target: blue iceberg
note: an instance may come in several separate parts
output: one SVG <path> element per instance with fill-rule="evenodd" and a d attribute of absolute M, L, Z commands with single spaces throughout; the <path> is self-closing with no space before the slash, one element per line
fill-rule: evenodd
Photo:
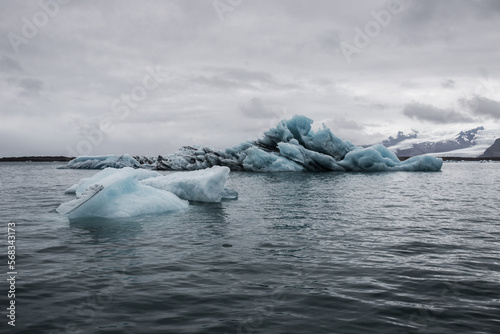
<path fill-rule="evenodd" d="M 191 171 L 209 168 L 216 166 L 223 166 L 235 171 L 268 172 L 297 171 L 360 171 L 364 172 L 375 171 L 439 171 L 442 166 L 442 159 L 429 156 L 417 156 L 401 162 L 397 156 L 382 145 L 377 145 L 367 148 L 358 147 L 351 143 L 336 136 L 324 125 L 318 130 L 312 130 L 313 120 L 302 115 L 295 115 L 290 120 L 281 120 L 277 126 L 266 131 L 261 139 L 254 141 L 246 141 L 225 150 L 217 150 L 210 147 L 196 146 L 184 146 L 177 152 L 164 156 L 159 155 L 156 159 L 149 157 L 132 157 L 128 155 L 116 156 L 88 157 L 79 157 L 68 163 L 68 168 L 99 168 L 112 167 L 121 168 L 126 166 L 135 168 L 142 167 L 151 167 L 157 170 Z"/>
<path fill-rule="evenodd" d="M 56 210 L 60 213 L 66 215 L 71 219 L 77 219 L 97 217 L 104 218 L 120 218 L 136 216 L 144 214 L 155 214 L 182 210 L 187 208 L 189 204 L 188 200 L 206 202 L 219 202 L 223 199 L 235 199 L 239 196 L 235 191 L 224 187 L 230 170 L 226 167 L 214 167 L 203 171 L 187 172 L 181 172 L 164 175 L 154 171 L 125 167 L 121 169 L 107 168 L 89 178 L 83 179 L 78 183 L 67 189 L 65 193 L 72 193 L 76 194 L 76 199 L 61 204 Z"/>
<path fill-rule="evenodd" d="M 76 219 L 96 217 L 109 218 L 120 218 L 136 216 L 143 214 L 151 214 L 182 210 L 188 207 L 188 202 L 179 198 L 170 192 L 164 191 L 141 184 L 138 180 L 138 170 L 128 167 L 121 169 L 107 169 L 92 178 L 83 181 L 75 190 L 77 193 L 77 199 L 62 204 L 56 209 L 59 213 L 68 215 L 69 219 Z"/>

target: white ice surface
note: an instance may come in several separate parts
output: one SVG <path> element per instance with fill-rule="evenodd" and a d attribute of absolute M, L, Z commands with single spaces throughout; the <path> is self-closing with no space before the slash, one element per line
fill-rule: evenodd
<path fill-rule="evenodd" d="M 121 169 L 107 168 L 88 178 L 83 179 L 78 183 L 67 189 L 65 193 L 76 193 L 76 199 L 62 204 L 58 207 L 57 211 L 62 214 L 66 214 L 71 219 L 95 217 L 110 218 L 130 217 L 145 214 L 153 214 L 181 210 L 188 206 L 187 200 L 207 202 L 219 202 L 223 199 L 235 199 L 239 196 L 235 191 L 224 187 L 229 173 L 229 167 L 215 166 L 209 169 L 187 172 L 178 172 L 165 175 L 152 171 L 127 167 Z"/>
<path fill-rule="evenodd" d="M 167 191 L 157 189 L 139 183 L 138 176 L 135 172 L 142 171 L 129 168 L 122 169 L 106 170 L 106 175 L 94 176 L 97 181 L 91 185 L 89 181 L 87 188 L 80 194 L 79 198 L 69 202 L 63 203 L 58 207 L 57 211 L 63 214 L 67 214 L 70 219 L 74 219 L 94 217 L 111 218 L 117 218 L 130 217 L 145 214 L 154 214 L 181 210 L 188 207 L 188 202 Z M 96 187 L 102 188 L 102 190 L 95 192 Z"/>
<path fill-rule="evenodd" d="M 126 167 L 121 170 L 117 170 L 116 168 L 106 168 L 89 178 L 85 178 L 80 180 L 80 182 L 72 186 L 65 191 L 65 193 L 75 193 L 77 197 L 80 197 L 83 192 L 91 186 L 95 184 L 101 184 L 105 186 L 112 184 L 116 181 L 121 179 L 125 177 L 135 177 L 138 181 L 148 178 L 161 176 L 161 174 L 157 172 L 149 170 L 139 169 L 134 169 L 130 167 Z"/>
<path fill-rule="evenodd" d="M 183 199 L 205 202 L 220 202 L 222 198 L 230 196 L 228 191 L 224 192 L 225 186 L 230 170 L 228 167 L 214 166 L 214 167 L 202 170 L 185 172 L 178 172 L 158 177 L 144 179 L 139 183 L 171 192 Z"/>

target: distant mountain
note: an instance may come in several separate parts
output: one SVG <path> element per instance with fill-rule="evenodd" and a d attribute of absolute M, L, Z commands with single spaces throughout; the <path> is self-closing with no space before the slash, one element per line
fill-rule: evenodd
<path fill-rule="evenodd" d="M 439 138 L 422 141 L 418 140 L 416 131 L 405 136 L 400 130 L 396 138 L 390 137 L 386 140 L 382 141 L 383 145 L 389 148 L 400 157 L 408 157 L 425 154 L 431 154 L 441 156 L 452 156 L 454 151 L 457 155 L 455 156 L 471 156 L 478 157 L 484 150 L 485 140 L 481 140 L 481 149 L 478 145 L 479 152 L 469 149 L 477 146 L 478 134 L 485 129 L 481 126 L 476 128 L 465 131 L 462 131 L 452 138 L 447 139 Z M 486 147 L 491 145 L 491 141 L 485 141 L 489 143 Z"/>
<path fill-rule="evenodd" d="M 493 146 L 492 144 L 489 148 L 488 147 L 485 151 L 480 157 L 483 158 L 489 158 L 500 157 L 500 138 L 499 138 L 494 142 Z"/>
<path fill-rule="evenodd" d="M 395 138 L 391 136 L 386 140 L 382 141 L 382 145 L 386 147 L 390 147 L 395 145 L 405 140 L 410 139 L 417 138 L 417 131 L 413 130 L 413 133 L 406 135 L 401 131 L 399 131 L 396 137 L 397 138 Z"/>

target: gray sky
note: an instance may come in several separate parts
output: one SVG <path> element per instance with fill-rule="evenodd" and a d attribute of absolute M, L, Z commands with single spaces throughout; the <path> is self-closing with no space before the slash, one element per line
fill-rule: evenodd
<path fill-rule="evenodd" d="M 484 0 L 299 1 L 295 0 L 94 1 L 64 0 L 20 1 L 0 0 L 0 156 L 95 154 L 168 154 L 183 145 L 201 144 L 224 148 L 249 139 L 255 139 L 281 119 L 296 114 L 303 114 L 315 120 L 318 127 L 323 122 L 337 135 L 358 144 L 371 143 L 410 128 L 429 132 L 452 131 L 482 126 L 500 127 L 500 1 Z"/>

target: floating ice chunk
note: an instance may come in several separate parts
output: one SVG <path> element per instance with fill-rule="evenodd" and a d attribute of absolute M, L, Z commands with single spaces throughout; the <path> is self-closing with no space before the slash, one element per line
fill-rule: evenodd
<path fill-rule="evenodd" d="M 236 196 L 237 199 L 237 193 L 228 189 L 225 192 L 225 186 L 230 170 L 228 167 L 215 166 L 211 168 L 197 171 L 183 172 L 179 172 L 158 177 L 144 179 L 139 183 L 171 192 L 183 199 L 195 201 L 208 202 L 220 202 L 223 197 L 228 198 Z"/>
<path fill-rule="evenodd" d="M 339 164 L 349 171 L 388 171 L 391 167 L 395 167 L 398 163 L 390 155 L 391 152 L 381 145 L 377 146 L 362 149 L 362 148 L 349 152 Z M 383 147 L 387 152 L 381 153 Z"/>
<path fill-rule="evenodd" d="M 277 154 L 269 153 L 254 147 L 245 150 L 246 155 L 243 161 L 243 166 L 246 171 L 263 172 L 295 171 L 302 171 L 305 169 L 303 167 L 295 162 L 288 159 Z"/>
<path fill-rule="evenodd" d="M 115 172 L 106 176 L 99 178 L 98 182 L 87 187 L 80 197 L 72 201 L 61 204 L 58 208 L 57 211 L 63 214 L 67 214 L 70 219 L 74 219 L 94 217 L 111 218 L 117 218 L 130 217 L 145 214 L 154 214 L 181 210 L 188 207 L 188 202 L 167 191 L 157 189 L 139 183 L 134 169 L 125 169 L 123 170 L 114 170 Z"/>
<path fill-rule="evenodd" d="M 138 168 L 142 165 L 135 159 L 128 154 L 124 154 L 120 156 L 111 155 L 95 156 L 80 156 L 70 161 L 65 168 L 84 169 L 103 169 L 107 167 L 120 168 L 127 167 L 131 167 Z"/>
<path fill-rule="evenodd" d="M 181 210 L 188 206 L 187 200 L 210 202 L 218 202 L 222 199 L 235 199 L 239 196 L 235 191 L 224 187 L 230 170 L 230 168 L 217 166 L 209 169 L 191 172 L 179 172 L 163 176 L 157 172 L 127 167 L 121 169 L 107 168 L 89 178 L 83 179 L 78 183 L 69 188 L 66 192 L 76 194 L 77 199 L 61 204 L 57 209 L 58 213 L 65 214 L 71 219 L 94 217 L 110 218 L 129 217 L 144 214 L 150 214 Z"/>
<path fill-rule="evenodd" d="M 443 162 L 442 158 L 437 158 L 426 155 L 418 156 L 412 157 L 402 162 L 400 166 L 400 170 L 409 171 L 437 171 L 441 170 Z"/>
<path fill-rule="evenodd" d="M 238 199 L 238 192 L 232 189 L 225 187 L 227 188 L 224 188 L 221 195 L 222 197 L 222 199 L 229 200 L 233 200 Z"/>
<path fill-rule="evenodd" d="M 428 156 L 420 156 L 412 158 L 402 162 L 398 159 L 394 153 L 390 151 L 381 144 L 362 149 L 360 148 L 348 153 L 343 160 L 338 163 L 349 171 L 439 171 L 442 166 L 442 159 L 438 159 Z"/>

